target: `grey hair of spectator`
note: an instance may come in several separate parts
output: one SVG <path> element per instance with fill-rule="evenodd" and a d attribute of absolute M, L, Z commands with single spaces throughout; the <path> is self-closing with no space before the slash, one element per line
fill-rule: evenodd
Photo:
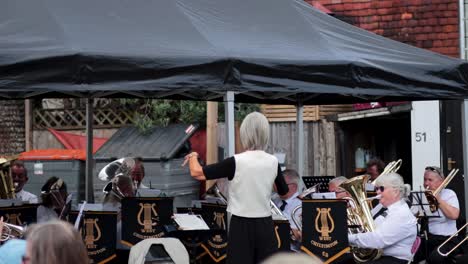
<path fill-rule="evenodd" d="M 402 176 L 397 173 L 390 173 L 379 176 L 376 181 L 376 186 L 388 186 L 394 188 L 394 189 L 399 191 L 401 200 L 402 199 L 406 199 L 410 193 L 411 187 L 409 184 L 405 184 L 403 180 Z"/>
<path fill-rule="evenodd" d="M 272 255 L 261 263 L 262 264 L 282 264 L 286 263 L 297 264 L 318 264 L 323 263 L 321 260 L 316 257 L 310 256 L 303 253 L 290 253 L 283 252 Z"/>
<path fill-rule="evenodd" d="M 269 139 L 270 128 L 269 127 L 269 123 L 266 117 L 262 114 L 258 112 L 252 112 L 245 117 L 241 125 L 240 130 L 240 139 L 243 147 L 247 150 L 265 150 L 267 146 Z"/>
<path fill-rule="evenodd" d="M 339 186 L 344 182 L 348 180 L 346 177 L 342 176 L 338 176 L 330 180 L 328 184 L 330 185 L 331 184 L 336 184 L 334 185 Z"/>
<path fill-rule="evenodd" d="M 288 177 L 295 183 L 299 185 L 300 179 L 299 175 L 296 170 L 292 169 L 287 169 L 282 172 L 285 178 Z"/>

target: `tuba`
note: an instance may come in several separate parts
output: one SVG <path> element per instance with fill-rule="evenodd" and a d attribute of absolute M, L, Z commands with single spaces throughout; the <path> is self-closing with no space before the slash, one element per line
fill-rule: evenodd
<path fill-rule="evenodd" d="M 16 197 L 15 192 L 15 188 L 11 174 L 11 162 L 17 159 L 19 155 L 14 155 L 16 156 L 12 156 L 0 158 L 0 199 L 15 199 Z"/>
<path fill-rule="evenodd" d="M 104 186 L 103 191 L 106 195 L 110 195 L 114 197 L 119 201 L 126 197 L 133 196 L 136 190 L 131 178 L 131 173 L 136 163 L 134 158 L 127 158 L 129 157 L 116 160 L 106 165 L 99 173 L 98 178 L 104 181 L 108 181 L 108 183 Z"/>
<path fill-rule="evenodd" d="M 7 223 L 2 224 L 4 225 L 1 233 L 0 242 L 4 242 L 10 239 L 19 239 L 23 237 L 25 230 L 25 228 L 23 227 Z"/>
<path fill-rule="evenodd" d="M 435 191 L 427 190 L 424 192 L 429 204 L 429 207 L 432 213 L 433 213 L 438 210 L 438 202 L 436 197 L 438 196 L 443 189 L 447 187 L 447 186 L 458 172 L 460 170 L 458 169 L 452 169 L 449 174 Z"/>
<path fill-rule="evenodd" d="M 365 185 L 369 178 L 369 175 L 360 175 L 352 178 L 342 183 L 340 186 L 350 194 L 353 207 L 348 209 L 348 223 L 352 222 L 360 227 L 354 227 L 349 229 L 349 233 L 359 233 L 375 231 L 375 226 L 365 189 Z M 371 261 L 380 258 L 383 252 L 383 249 L 371 249 L 352 247 L 352 253 L 355 260 L 360 263 Z"/>

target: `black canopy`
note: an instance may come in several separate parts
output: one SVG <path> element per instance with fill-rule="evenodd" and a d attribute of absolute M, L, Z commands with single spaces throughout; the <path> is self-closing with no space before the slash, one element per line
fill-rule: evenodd
<path fill-rule="evenodd" d="M 198 100 L 219 100 L 226 91 L 236 91 L 236 101 L 245 102 L 322 104 L 331 103 L 347 103 L 372 100 L 431 99 L 450 99 L 468 96 L 467 62 L 444 56 L 387 39 L 350 25 L 322 13 L 300 0 L 82 0 L 78 1 L 56 0 L 2 0 L 0 11 L 0 98 L 57 97 L 126 97 L 130 96 Z"/>

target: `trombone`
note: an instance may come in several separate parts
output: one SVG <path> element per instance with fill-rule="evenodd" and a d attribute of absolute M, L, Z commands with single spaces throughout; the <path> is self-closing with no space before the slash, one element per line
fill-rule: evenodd
<path fill-rule="evenodd" d="M 379 176 L 377 176 L 377 178 L 373 180 L 371 184 L 374 185 L 375 185 L 377 179 L 381 176 L 389 173 L 396 172 L 400 169 L 402 163 L 402 159 L 398 159 L 397 161 L 393 161 L 387 164 L 387 165 Z"/>
<path fill-rule="evenodd" d="M 460 228 L 457 232 L 452 235 L 437 248 L 437 251 L 440 255 L 445 257 L 449 255 L 460 246 L 468 239 L 468 236 L 467 236 L 463 239 L 456 245 L 450 250 L 448 252 L 444 253 L 441 252 L 442 247 L 446 244 L 452 239 L 457 236 L 460 232 L 468 226 L 468 223 L 465 224 L 465 225 Z"/>

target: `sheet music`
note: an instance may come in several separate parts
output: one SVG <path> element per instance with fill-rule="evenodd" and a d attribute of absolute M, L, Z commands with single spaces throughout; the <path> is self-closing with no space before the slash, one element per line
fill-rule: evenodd
<path fill-rule="evenodd" d="M 210 229 L 203 219 L 200 215 L 188 214 L 174 214 L 174 219 L 175 221 L 182 230 L 208 230 Z"/>
<path fill-rule="evenodd" d="M 313 193 L 312 195 L 312 199 L 336 199 L 336 193 L 334 192 L 324 192 L 322 193 Z"/>

